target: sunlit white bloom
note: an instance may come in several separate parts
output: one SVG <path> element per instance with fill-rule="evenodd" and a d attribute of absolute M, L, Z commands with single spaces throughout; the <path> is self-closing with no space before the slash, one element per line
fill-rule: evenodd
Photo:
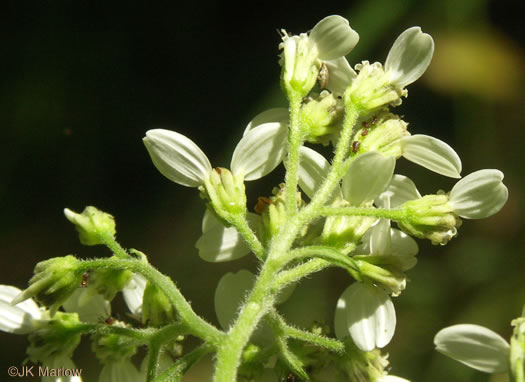
<path fill-rule="evenodd" d="M 385 156 L 375 151 L 371 151 L 360 155 L 354 159 L 342 181 L 341 187 L 337 187 L 330 201 L 333 206 L 341 207 L 348 206 L 371 206 L 373 201 L 387 186 L 392 176 L 395 163 L 395 158 Z M 323 230 L 323 242 L 337 247 L 344 253 L 348 248 L 353 249 L 353 247 L 348 245 L 359 240 L 377 219 L 373 217 L 349 216 L 333 216 L 326 219 Z M 320 187 L 331 169 L 330 165 L 324 157 L 313 150 L 303 147 L 301 151 L 301 160 L 299 170 L 299 187 L 311 198 Z"/>
<path fill-rule="evenodd" d="M 468 219 L 481 219 L 491 216 L 499 211 L 503 207 L 507 200 L 508 196 L 508 189 L 503 183 L 503 174 L 500 170 L 487 169 L 483 169 L 470 174 L 458 181 L 451 190 L 448 196 L 448 204 L 452 212 L 460 217 Z M 392 207 L 396 207 L 406 202 L 421 198 L 421 196 L 414 183 L 408 178 L 396 175 L 395 179 L 389 187 L 388 192 L 394 202 Z"/>
<path fill-rule="evenodd" d="M 462 363 L 477 370 L 488 373 L 500 373 L 509 370 L 509 356 L 510 354 L 509 345 L 506 340 L 496 333 L 491 330 L 481 326 L 470 324 L 462 324 L 450 326 L 441 330 L 435 335 L 434 342 L 437 351 Z"/>
<path fill-rule="evenodd" d="M 184 135 L 172 131 L 161 129 L 154 129 L 147 132 L 143 140 L 155 166 L 164 176 L 178 184 L 190 187 L 198 187 L 204 184 L 205 180 L 209 178 L 212 168 L 208 158 L 196 144 Z M 239 142 L 234 151 L 230 167 L 234 176 L 241 176 L 247 181 L 261 178 L 273 170 L 282 160 L 285 154 L 287 124 L 280 121 L 263 123 L 249 128 Z"/>
<path fill-rule="evenodd" d="M 33 299 L 28 299 L 20 303 L 13 306 L 11 303 L 15 297 L 19 295 L 22 291 L 16 287 L 5 285 L 0 285 L 0 330 L 10 333 L 19 334 L 28 334 L 35 330 L 38 325 L 39 321 L 46 320 L 48 319 L 48 315 L 46 311 L 40 309 Z"/>
<path fill-rule="evenodd" d="M 364 61 L 354 67 L 360 72 L 353 80 L 344 97 L 346 104 L 350 103 L 359 109 L 369 112 L 380 109 L 387 105 L 398 106 L 401 102 L 401 96 L 408 96 L 405 87 L 418 79 L 427 68 L 433 55 L 434 45 L 432 38 L 427 34 L 422 33 L 420 27 L 412 27 L 403 32 L 396 40 L 390 50 L 384 67 L 378 62 L 372 63 Z"/>
<path fill-rule="evenodd" d="M 461 161 L 457 153 L 446 143 L 436 138 L 426 135 L 411 135 L 408 131 L 408 124 L 396 115 L 389 113 L 379 113 L 375 118 L 374 126 L 370 128 L 370 121 L 358 131 L 360 138 L 360 147 L 359 152 L 378 151 L 384 155 L 393 157 L 397 159 L 402 156 L 406 159 L 439 174 L 459 179 L 462 167 Z M 366 129 L 366 136 L 362 135 Z"/>
<path fill-rule="evenodd" d="M 330 61 L 336 66 L 341 65 L 336 60 L 348 54 L 358 42 L 359 36 L 350 26 L 348 20 L 340 16 L 332 15 L 323 19 L 315 25 L 310 34 L 290 35 L 282 29 L 283 41 L 280 46 L 283 51 L 281 63 L 283 67 L 282 80 L 286 89 L 292 90 L 304 96 L 311 90 L 317 80 L 319 72 L 324 62 Z"/>
<path fill-rule="evenodd" d="M 419 79 L 426 70 L 429 65 L 433 55 L 434 47 L 434 43 L 431 36 L 422 32 L 420 27 L 411 27 L 403 32 L 395 41 L 388 54 L 385 64 L 385 71 L 390 78 L 390 82 L 396 84 L 399 88 L 403 88 Z"/>
<path fill-rule="evenodd" d="M 391 228 L 390 219 L 380 219 L 364 236 L 361 244 L 356 248 L 355 255 L 370 255 L 379 259 L 381 264 L 389 264 L 394 265 L 403 271 L 409 270 L 416 265 L 417 261 L 418 246 L 414 239 L 397 229 Z M 389 183 L 387 189 L 376 198 L 375 203 L 378 207 L 388 209 L 398 207 L 406 201 L 415 199 L 421 197 L 412 181 L 403 175 L 395 174 Z"/>
<path fill-rule="evenodd" d="M 501 209 L 508 199 L 508 190 L 502 181 L 504 176 L 502 172 L 498 170 L 488 169 L 483 169 L 470 174 L 457 182 L 450 193 L 450 204 L 453 208 L 455 213 L 462 217 L 470 219 L 482 219 L 493 215 Z"/>
<path fill-rule="evenodd" d="M 147 280 L 142 276 L 138 274 L 133 274 L 131 279 L 122 291 L 124 299 L 129 309 L 133 316 L 141 318 L 142 313 L 142 307 L 144 291 L 147 283 Z"/>
<path fill-rule="evenodd" d="M 15 305 L 11 305 L 13 299 L 23 291 L 15 287 L 6 285 L 0 285 L 0 330 L 10 333 L 19 334 L 30 334 L 45 326 L 45 323 L 51 318 L 47 310 L 39 308 L 35 301 L 31 298 Z M 43 360 L 42 367 L 52 369 L 64 369 L 75 370 L 75 365 L 71 359 L 70 355 L 63 354 L 59 354 L 55 357 L 50 357 Z M 42 382 L 82 382 L 81 376 L 71 375 L 70 376 L 42 377 Z"/>
<path fill-rule="evenodd" d="M 354 206 L 359 206 L 373 201 L 386 188 L 389 183 L 393 173 L 395 162 L 394 158 L 384 156 L 376 151 L 371 151 L 358 156 L 351 164 L 346 175 L 343 179 L 341 188 L 339 194 L 348 202 Z M 331 168 L 330 164 L 322 155 L 311 149 L 306 147 L 301 147 L 301 160 L 299 170 L 299 185 L 304 192 L 311 198 L 320 187 L 328 174 Z"/>
<path fill-rule="evenodd" d="M 199 255 L 203 260 L 211 262 L 222 262 L 234 260 L 242 257 L 250 253 L 250 248 L 239 233 L 234 227 L 226 227 L 222 222 L 218 220 L 212 212 L 206 209 L 202 223 L 202 235 L 197 241 L 195 245 L 199 252 Z M 247 213 L 246 219 L 254 229 L 261 223 L 261 217 L 253 213 Z"/>
<path fill-rule="evenodd" d="M 395 330 L 396 322 L 396 316 L 393 304 L 388 294 L 380 288 L 367 284 L 359 282 L 355 282 L 345 290 L 337 302 L 334 327 L 336 336 L 341 339 L 349 335 L 360 350 L 365 351 L 371 351 L 376 348 L 382 348 L 388 344 L 392 338 Z"/>

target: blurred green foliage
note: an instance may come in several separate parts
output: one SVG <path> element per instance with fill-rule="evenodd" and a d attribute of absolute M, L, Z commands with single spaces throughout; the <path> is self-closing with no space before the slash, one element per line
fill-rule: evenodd
<path fill-rule="evenodd" d="M 502 377 L 492 377 L 475 372 L 433 351 L 432 338 L 441 327 L 465 321 L 487 326 L 508 338 L 511 332 L 509 321 L 520 313 L 525 300 L 523 141 L 525 121 L 524 97 L 525 74 L 522 14 L 511 3 L 493 0 L 431 1 L 364 0 L 335 3 L 268 2 L 255 7 L 199 2 L 142 4 L 135 2 L 98 5 L 79 2 L 12 2 L 6 6 L 1 31 L 3 62 L 0 113 L 4 144 L 0 154 L 0 200 L 2 215 L 0 223 L 0 282 L 24 288 L 37 261 L 74 252 L 81 257 L 104 256 L 102 248 L 81 247 L 73 228 L 61 214 L 64 207 L 80 210 L 91 204 L 115 215 L 120 243 L 147 252 L 152 263 L 174 278 L 197 312 L 217 324 L 213 308 L 213 291 L 224 272 L 246 268 L 256 271 L 256 261 L 246 258 L 225 264 L 204 264 L 194 248 L 204 207 L 195 190 L 179 187 L 161 176 L 152 165 L 141 141 L 146 130 L 156 127 L 173 128 L 196 141 L 216 165 L 225 165 L 248 120 L 263 109 L 285 104 L 279 89 L 278 38 L 275 28 L 284 28 L 294 33 L 303 32 L 329 13 L 347 17 L 362 39 L 348 58 L 353 65 L 363 59 L 383 61 L 393 40 L 408 26 L 419 25 L 436 40 L 435 57 L 426 75 L 409 89 L 409 97 L 400 109 L 413 133 L 431 134 L 450 143 L 462 157 L 465 174 L 484 167 L 503 170 L 510 197 L 501 213 L 484 221 L 465 221 L 457 238 L 443 248 L 420 242 L 419 264 L 409 274 L 408 289 L 394 301 L 398 314 L 398 329 L 389 349 L 393 373 L 417 381 L 503 381 Z M 307 327 L 313 319 L 331 323 L 336 300 L 350 281 L 344 272 L 329 270 L 301 283 L 281 310 L 298 324 Z M 452 182 L 401 161 L 396 171 L 412 177 L 422 192 L 450 189 Z M 0 333 L 4 350 L 0 372 L 23 361 L 26 338 Z M 283 174 L 282 169 L 260 183 L 246 185 L 253 205 L 258 195 L 268 195 Z M 89 381 L 95 379 L 99 369 L 85 345 L 75 354 Z M 187 380 L 204 381 L 202 369 L 196 369 Z"/>

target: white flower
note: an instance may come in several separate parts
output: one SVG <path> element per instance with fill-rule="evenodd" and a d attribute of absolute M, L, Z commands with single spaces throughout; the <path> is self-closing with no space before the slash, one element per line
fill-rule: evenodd
<path fill-rule="evenodd" d="M 390 82 L 395 84 L 401 89 L 414 82 L 425 72 L 432 58 L 434 49 L 434 43 L 431 36 L 422 32 L 420 27 L 411 27 L 403 32 L 395 41 L 388 54 L 385 64 L 385 73 L 390 77 Z"/>
<path fill-rule="evenodd" d="M 0 285 L 0 330 L 10 333 L 19 334 L 28 334 L 35 330 L 39 322 L 48 319 L 48 315 L 46 311 L 40 309 L 33 299 L 28 299 L 20 303 L 13 306 L 11 303 L 15 297 L 21 293 L 21 290 L 15 287 L 6 285 Z"/>
<path fill-rule="evenodd" d="M 502 181 L 504 176 L 501 171 L 492 169 L 483 169 L 470 174 L 458 181 L 454 186 L 448 196 L 449 200 L 448 203 L 454 214 L 467 219 L 482 219 L 493 215 L 499 211 L 504 205 L 508 198 L 508 190 Z M 421 198 L 421 196 L 415 185 L 409 178 L 399 175 L 395 175 L 386 193 L 388 194 L 391 199 L 392 203 L 391 207 L 397 207 L 406 202 Z"/>
<path fill-rule="evenodd" d="M 0 285 L 0 330 L 10 333 L 19 334 L 29 334 L 36 331 L 39 327 L 43 327 L 45 322 L 50 320 L 49 311 L 39 308 L 34 299 L 28 299 L 13 306 L 11 304 L 14 298 L 23 291 L 15 287 L 6 285 Z M 46 359 L 42 363 L 42 368 L 56 369 L 60 368 L 67 369 L 75 369 L 75 365 L 69 356 L 62 354 Z M 61 376 L 57 377 L 42 377 L 42 382 L 82 382 L 81 376 L 72 376 L 64 377 Z"/>
<path fill-rule="evenodd" d="M 461 324 L 448 327 L 443 329 L 437 333 L 434 339 L 434 343 L 437 351 L 462 363 L 477 370 L 488 373 L 501 373 L 509 370 L 509 356 L 510 354 L 509 345 L 506 340 L 496 333 L 484 327 L 470 324 Z"/>
<path fill-rule="evenodd" d="M 143 140 L 155 166 L 165 176 L 176 183 L 190 187 L 198 187 L 204 184 L 205 180 L 209 178 L 212 168 L 208 158 L 196 144 L 184 135 L 172 131 L 161 129 L 154 129 L 147 132 Z M 280 121 L 259 124 L 254 127 L 249 125 L 234 151 L 230 167 L 234 175 L 242 176 L 247 181 L 258 179 L 272 171 L 282 160 L 285 154 L 287 130 L 287 124 Z"/>
<path fill-rule="evenodd" d="M 204 260 L 210 262 L 222 262 L 234 260 L 242 257 L 250 253 L 250 249 L 238 231 L 233 227 L 227 227 L 220 221 L 207 209 L 204 215 L 202 223 L 202 235 L 197 241 L 195 245 L 199 252 L 199 256 Z M 261 223 L 261 217 L 253 213 L 247 213 L 247 219 L 251 226 L 255 228 Z"/>
<path fill-rule="evenodd" d="M 462 217 L 470 219 L 482 219 L 493 215 L 501 209 L 508 199 L 508 189 L 502 182 L 504 176 L 502 172 L 498 170 L 488 169 L 483 169 L 470 174 L 457 182 L 450 193 L 450 204 L 453 208 L 455 213 Z"/>
<path fill-rule="evenodd" d="M 371 151 L 358 156 L 352 163 L 349 168 L 347 173 L 343 179 L 340 193 L 347 202 L 354 206 L 359 206 L 371 202 L 386 188 L 389 183 L 393 173 L 395 162 L 394 158 L 384 156 L 376 151 Z M 320 187 L 331 169 L 331 167 L 327 160 L 320 154 L 313 150 L 306 147 L 301 147 L 301 158 L 299 170 L 299 186 L 311 199 Z"/>
<path fill-rule="evenodd" d="M 417 261 L 418 246 L 414 239 L 397 229 L 391 228 L 391 224 L 390 219 L 380 219 L 377 223 L 372 226 L 363 237 L 362 244 L 357 247 L 354 255 L 372 255 L 377 257 L 381 257 L 381 264 L 391 264 L 398 267 L 403 271 L 409 270 L 416 265 Z M 395 174 L 392 178 L 386 190 L 376 198 L 375 203 L 378 207 L 388 209 L 398 207 L 406 201 L 421 197 L 414 184 L 409 178 L 402 175 Z"/>
<path fill-rule="evenodd" d="M 312 89 L 318 77 L 319 72 L 324 62 L 328 62 L 327 71 L 335 70 L 334 76 L 344 79 L 348 72 L 343 62 L 337 60 L 346 55 L 352 50 L 359 40 L 359 36 L 349 25 L 348 20 L 336 15 L 332 15 L 323 19 L 315 25 L 309 35 L 304 33 L 296 36 L 291 36 L 282 29 L 283 41 L 280 47 L 283 51 L 281 63 L 283 67 L 282 78 L 285 87 L 299 93 L 304 96 Z"/>
<path fill-rule="evenodd" d="M 124 299 L 129 309 L 133 316 L 141 318 L 142 313 L 142 307 L 144 291 L 147 283 L 147 280 L 142 276 L 138 274 L 134 274 L 122 291 Z"/>
<path fill-rule="evenodd" d="M 343 338 L 350 335 L 358 348 L 363 351 L 371 351 L 376 348 L 382 348 L 388 344 L 392 338 L 395 330 L 396 322 L 396 316 L 393 304 L 388 294 L 380 288 L 367 284 L 359 282 L 355 282 L 346 289 L 338 300 L 335 315 L 335 333 L 338 338 Z"/>

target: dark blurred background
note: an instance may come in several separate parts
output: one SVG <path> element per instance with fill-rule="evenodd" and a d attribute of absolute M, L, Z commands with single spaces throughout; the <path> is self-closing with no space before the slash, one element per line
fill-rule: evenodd
<path fill-rule="evenodd" d="M 338 2 L 267 2 L 243 6 L 201 2 L 112 3 L 11 1 L 3 4 L 0 34 L 2 53 L 0 120 L 3 136 L 0 154 L 0 283 L 25 288 L 37 261 L 72 253 L 82 257 L 105 256 L 104 248 L 80 246 L 74 229 L 62 215 L 64 206 L 79 211 L 91 204 L 116 216 L 119 242 L 145 252 L 153 264 L 174 278 L 196 311 L 214 323 L 213 292 L 221 275 L 244 268 L 256 271 L 256 262 L 249 257 L 229 263 L 209 264 L 199 258 L 193 244 L 200 235 L 200 220 L 205 209 L 196 190 L 172 184 L 154 168 L 141 141 L 147 129 L 159 127 L 173 129 L 190 137 L 205 151 L 214 165 L 229 166 L 231 153 L 250 118 L 267 108 L 287 105 L 279 89 L 279 28 L 295 33 L 304 32 L 329 13 L 346 16 L 362 40 L 348 57 L 352 65 L 364 59 L 383 62 L 394 39 L 406 28 L 417 24 L 436 39 L 434 60 L 423 78 L 409 87 L 409 97 L 396 112 L 405 115 L 412 133 L 430 134 L 451 144 L 462 157 L 464 175 L 484 167 L 503 170 L 510 197 L 501 213 L 483 221 L 465 221 L 457 238 L 443 248 L 420 242 L 419 265 L 409 272 L 410 282 L 406 291 L 394 301 L 398 315 L 398 327 L 393 341 L 388 347 L 393 373 L 415 381 L 505 381 L 504 376 L 491 376 L 473 371 L 433 351 L 432 337 L 442 327 L 463 321 L 487 326 L 508 338 L 511 332 L 510 320 L 518 316 L 525 301 L 523 142 L 525 127 L 523 2 L 517 1 L 461 0 L 401 1 L 365 0 Z M 350 281 L 346 273 L 332 268 L 301 283 L 282 310 L 299 325 L 308 326 L 314 319 L 331 323 L 336 300 Z M 400 160 L 397 171 L 413 178 L 422 193 L 451 188 L 454 182 Z M 0 375 L 6 375 L 8 365 L 21 365 L 27 343 L 25 337 L 0 333 L 2 356 Z M 251 206 L 259 195 L 268 195 L 283 175 L 282 168 L 260 182 L 247 185 Z M 100 367 L 91 361 L 87 341 L 74 354 L 88 381 L 96 380 Z M 208 380 L 198 369 L 188 381 Z"/>

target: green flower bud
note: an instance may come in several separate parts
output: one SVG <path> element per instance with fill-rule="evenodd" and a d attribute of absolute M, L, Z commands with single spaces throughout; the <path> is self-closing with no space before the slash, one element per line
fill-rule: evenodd
<path fill-rule="evenodd" d="M 301 117 L 306 133 L 306 141 L 313 143 L 320 143 L 327 146 L 329 142 L 338 131 L 343 114 L 343 108 L 341 102 L 332 94 L 324 90 L 317 98 L 309 100 L 301 109 Z"/>
<path fill-rule="evenodd" d="M 360 143 L 359 152 L 362 153 L 374 150 L 380 152 L 386 156 L 398 158 L 403 154 L 403 149 L 401 139 L 406 136 L 411 136 L 407 129 L 408 124 L 392 113 L 380 113 L 376 116 L 374 116 L 368 121 L 364 121 L 355 136 L 359 138 Z"/>
<path fill-rule="evenodd" d="M 246 198 L 244 180 L 241 175 L 234 175 L 228 170 L 224 168 L 216 168 L 210 172 L 209 178 L 205 181 L 204 188 L 200 188 L 205 198 L 209 199 L 214 209 L 221 217 L 225 218 L 230 215 L 246 215 Z"/>
<path fill-rule="evenodd" d="M 80 322 L 77 313 L 69 313 L 57 312 L 53 318 L 49 320 L 44 320 L 39 323 L 39 328 L 32 332 L 28 337 L 30 343 L 27 352 L 29 359 L 33 362 L 42 362 L 51 358 L 62 357 L 71 358 L 74 351 L 79 344 L 81 339 L 81 333 L 79 329 Z"/>
<path fill-rule="evenodd" d="M 158 327 L 175 322 L 175 311 L 173 305 L 164 293 L 154 285 L 148 282 L 144 291 L 143 304 L 142 308 L 143 312 L 142 320 L 144 324 L 148 322 L 151 326 Z"/>
<path fill-rule="evenodd" d="M 457 235 L 457 229 L 461 224 L 461 220 L 453 213 L 454 209 L 450 206 L 448 195 L 442 194 L 436 195 L 427 195 L 421 198 L 405 202 L 401 207 L 406 211 L 406 218 L 398 223 L 399 227 L 406 233 L 421 238 L 427 238 L 434 244 L 439 244 L 444 245 L 452 238 Z"/>
<path fill-rule="evenodd" d="M 112 269 L 109 268 L 105 269 L 97 269 L 90 272 L 89 280 L 90 286 L 94 288 L 97 292 L 99 294 L 103 295 L 106 300 L 111 301 L 117 293 L 123 290 L 130 280 L 132 276 L 132 272 L 128 270 Z"/>
<path fill-rule="evenodd" d="M 385 267 L 381 267 L 362 260 L 357 260 L 356 263 L 362 275 L 385 289 L 394 296 L 398 296 L 406 287 L 406 278 L 403 272 L 394 269 L 390 270 Z"/>
<path fill-rule="evenodd" d="M 100 334 L 100 332 L 92 336 L 92 349 L 98 359 L 105 363 L 123 360 L 124 359 L 128 359 L 136 353 L 137 348 L 133 343 L 136 341 L 123 336 L 115 334 Z M 130 326 L 120 321 L 114 321 L 111 325 L 125 328 Z"/>
<path fill-rule="evenodd" d="M 29 287 L 19 295 L 12 301 L 12 306 L 30 298 L 35 297 L 37 301 L 44 305 L 49 307 L 52 317 L 59 307 L 81 286 L 82 278 L 82 273 L 77 271 L 81 261 L 71 255 L 63 257 L 52 258 L 38 263 L 35 268 L 34 275 L 29 282 Z"/>
<path fill-rule="evenodd" d="M 385 72 L 381 64 L 377 62 L 372 64 L 364 60 L 361 64 L 356 65 L 356 69 L 359 73 L 345 93 L 344 98 L 345 105 L 350 105 L 366 113 L 375 111 L 389 105 L 396 106 L 401 104 L 401 96 L 406 96 L 408 91 L 400 88 L 391 82 L 389 74 Z"/>
<path fill-rule="evenodd" d="M 311 43 L 307 34 L 302 34 L 294 36 L 289 36 L 283 29 L 283 42 L 279 45 L 283 52 L 282 58 L 283 68 L 281 78 L 283 88 L 287 94 L 297 93 L 304 97 L 313 87 L 317 80 L 320 67 L 320 63 L 318 59 L 318 51 L 315 45 Z"/>
<path fill-rule="evenodd" d="M 331 216 L 326 218 L 321 239 L 323 244 L 337 248 L 341 252 L 346 254 L 355 248 L 355 246 L 366 232 L 374 223 L 378 219 L 374 217 L 352 216 Z M 333 202 L 333 207 L 345 207 L 350 206 L 350 203 L 342 199 L 339 199 Z"/>
<path fill-rule="evenodd" d="M 88 205 L 81 214 L 76 213 L 66 208 L 64 211 L 66 218 L 75 225 L 78 232 L 80 241 L 83 245 L 92 246 L 106 243 L 105 237 L 114 237 L 116 232 L 114 219 L 111 215 L 101 211 L 94 207 Z"/>

